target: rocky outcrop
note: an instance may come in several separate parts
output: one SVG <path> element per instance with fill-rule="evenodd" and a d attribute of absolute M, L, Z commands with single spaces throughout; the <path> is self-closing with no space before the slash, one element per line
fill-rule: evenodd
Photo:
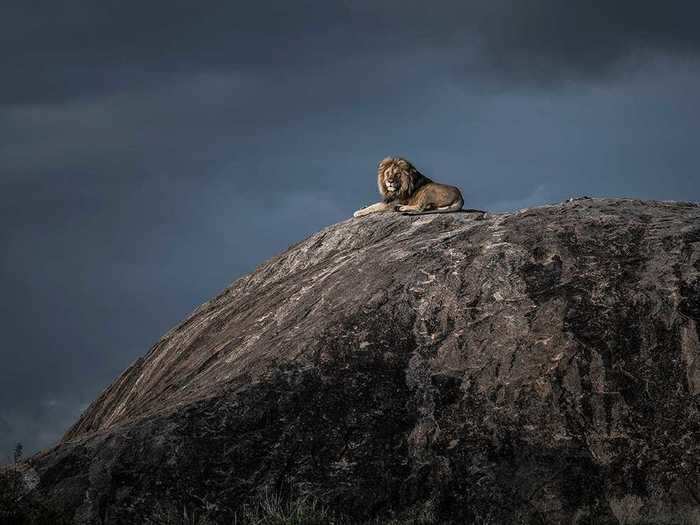
<path fill-rule="evenodd" d="M 58 446 L 29 460 L 40 479 L 37 493 L 68 508 L 77 523 L 139 523 L 156 502 L 205 507 L 223 519 L 262 490 L 313 495 L 331 508 L 358 521 L 379 517 L 432 516 L 435 523 L 698 523 L 700 512 L 700 207 L 694 204 L 588 199 L 507 214 L 375 215 L 330 226 L 238 280 L 161 339 L 146 356 L 133 364 L 91 405 Z"/>

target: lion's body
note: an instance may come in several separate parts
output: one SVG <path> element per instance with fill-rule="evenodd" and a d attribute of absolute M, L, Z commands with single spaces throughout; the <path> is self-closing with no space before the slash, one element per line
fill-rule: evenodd
<path fill-rule="evenodd" d="M 380 162 L 378 168 L 378 188 L 384 201 L 359 210 L 354 213 L 354 217 L 380 212 L 396 211 L 408 214 L 443 213 L 458 211 L 463 207 L 463 200 L 460 190 L 455 187 L 434 182 L 420 173 L 411 163 L 404 159 L 389 157 Z"/>
<path fill-rule="evenodd" d="M 452 212 L 461 210 L 464 202 L 460 191 L 457 187 L 437 183 L 430 181 L 420 187 L 409 197 L 398 200 L 401 204 L 397 211 L 412 213 L 435 212 Z"/>

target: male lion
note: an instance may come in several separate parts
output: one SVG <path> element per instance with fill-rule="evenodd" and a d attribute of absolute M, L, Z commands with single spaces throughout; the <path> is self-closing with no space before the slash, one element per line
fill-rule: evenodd
<path fill-rule="evenodd" d="M 354 213 L 355 217 L 380 212 L 396 211 L 408 214 L 441 213 L 460 211 L 463 205 L 463 200 L 460 190 L 455 187 L 434 182 L 420 173 L 408 160 L 398 157 L 387 157 L 378 164 L 378 187 L 383 201 L 361 209 Z"/>

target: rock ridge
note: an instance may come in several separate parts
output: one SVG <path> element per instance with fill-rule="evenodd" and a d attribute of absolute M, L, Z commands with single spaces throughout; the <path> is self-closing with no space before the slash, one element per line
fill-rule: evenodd
<path fill-rule="evenodd" d="M 355 521 L 429 515 L 438 523 L 700 523 L 700 208 L 697 204 L 598 198 L 579 200 L 502 214 L 375 215 L 331 225 L 243 276 L 172 329 L 95 400 L 57 446 L 28 460 L 40 480 L 35 493 L 68 509 L 75 523 L 139 523 L 156 502 L 208 507 L 221 521 L 265 490 L 310 495 Z"/>

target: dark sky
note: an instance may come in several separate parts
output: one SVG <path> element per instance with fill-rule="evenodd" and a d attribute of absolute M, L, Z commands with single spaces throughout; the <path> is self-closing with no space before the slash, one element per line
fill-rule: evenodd
<path fill-rule="evenodd" d="M 240 275 L 321 227 L 347 218 L 356 207 L 376 201 L 375 166 L 384 155 L 405 155 L 430 177 L 462 187 L 467 206 L 506 211 L 581 195 L 700 201 L 698 170 L 700 158 L 700 4 L 696 1 L 505 0 L 453 1 L 378 0 L 260 1 L 3 1 L 0 5 L 0 285 L 2 291 L 0 375 L 0 458 L 6 459 L 17 440 L 29 451 L 53 444 L 95 396 L 173 325 Z"/>

